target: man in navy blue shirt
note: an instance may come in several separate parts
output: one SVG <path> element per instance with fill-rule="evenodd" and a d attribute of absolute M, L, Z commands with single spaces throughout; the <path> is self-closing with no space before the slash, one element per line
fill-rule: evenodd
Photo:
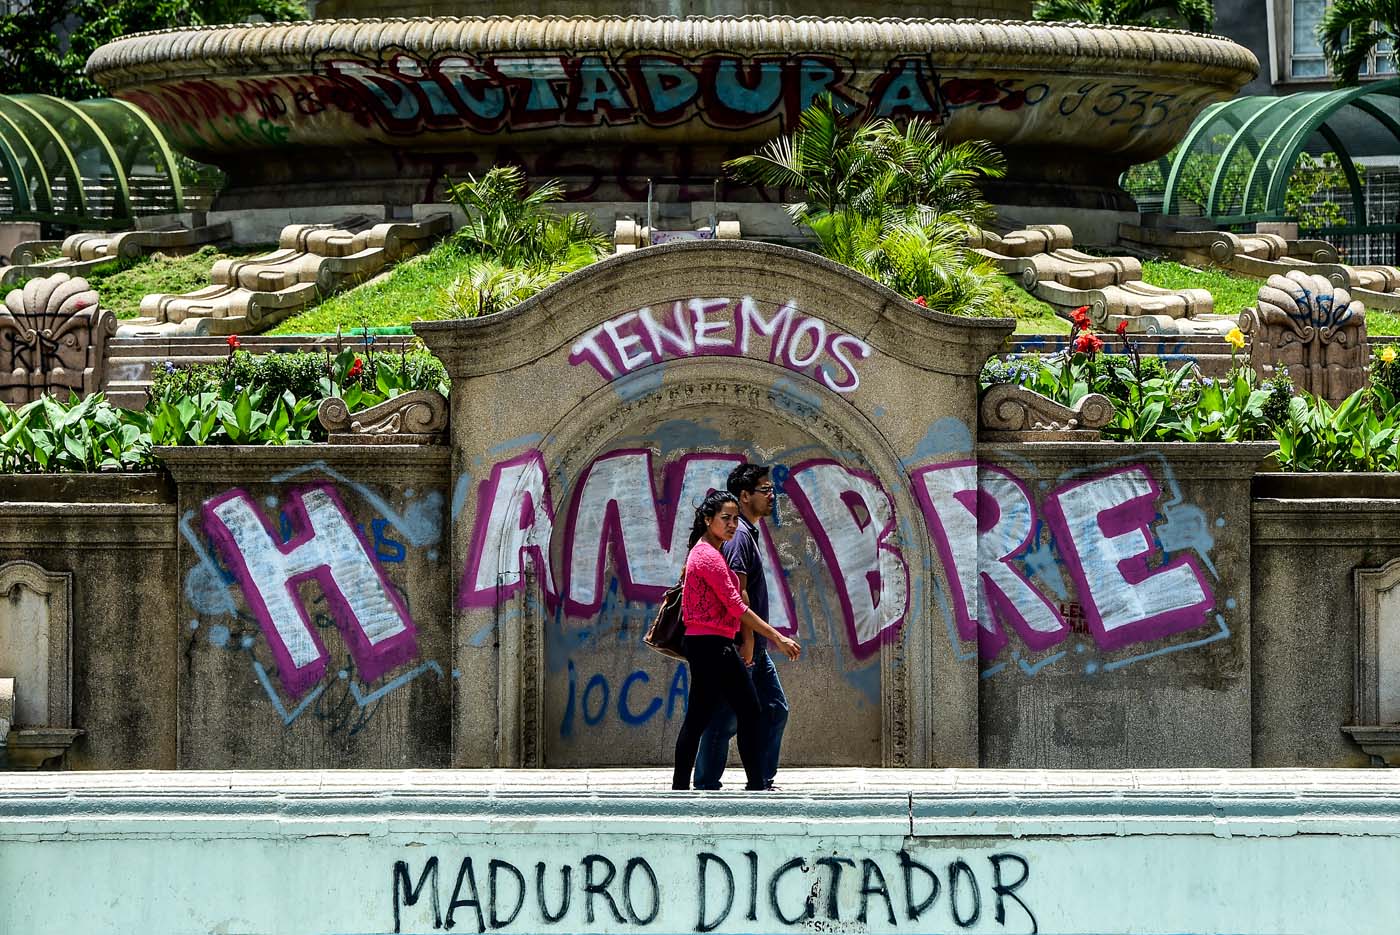
<path fill-rule="evenodd" d="M 728 476 L 727 489 L 739 499 L 740 521 L 734 537 L 723 546 L 723 553 L 737 577 L 745 602 L 755 614 L 767 621 L 769 613 L 768 592 L 757 524 L 772 513 L 776 493 L 767 467 L 743 462 Z M 748 670 L 757 694 L 763 719 L 761 728 L 763 776 L 771 789 L 777 769 L 781 743 L 790 710 L 776 670 L 767 650 L 767 640 L 746 629 L 740 629 L 741 653 L 749 663 Z M 693 786 L 697 789 L 717 789 L 728 758 L 730 740 L 737 732 L 737 721 L 732 709 L 721 703 L 702 737 L 696 763 Z"/>

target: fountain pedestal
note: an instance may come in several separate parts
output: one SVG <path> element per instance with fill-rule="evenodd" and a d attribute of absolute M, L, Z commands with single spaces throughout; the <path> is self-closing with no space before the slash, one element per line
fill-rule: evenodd
<path fill-rule="evenodd" d="M 502 163 L 522 163 L 533 177 L 563 179 L 576 201 L 642 201 L 651 181 L 658 201 L 708 201 L 719 191 L 720 201 L 782 200 L 782 193 L 757 191 L 723 182 L 723 162 L 791 129 L 800 111 L 824 94 L 853 116 L 924 118 L 940 124 L 949 140 L 988 139 L 1006 153 L 1012 172 L 987 192 L 994 203 L 1132 209 L 1133 201 L 1116 183 L 1125 167 L 1167 153 L 1207 105 L 1231 97 L 1258 72 L 1252 53 L 1221 37 L 1129 27 L 1103 28 L 1023 21 L 765 17 L 657 18 L 634 16 L 498 16 L 409 20 L 326 20 L 303 23 L 199 28 L 126 37 L 96 50 L 88 73 L 109 91 L 149 112 L 170 140 L 192 156 L 224 166 L 233 181 L 219 207 L 241 208 L 363 204 L 410 205 L 442 198 L 442 181 Z"/>

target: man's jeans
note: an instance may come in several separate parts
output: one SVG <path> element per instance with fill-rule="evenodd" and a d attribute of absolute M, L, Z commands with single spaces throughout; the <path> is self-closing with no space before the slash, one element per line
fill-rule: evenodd
<path fill-rule="evenodd" d="M 757 694 L 763 719 L 761 730 L 762 758 L 762 776 L 770 783 L 776 774 L 782 738 L 788 718 L 789 708 L 774 664 L 768 652 L 755 654 L 754 665 L 748 670 Z M 730 706 L 720 703 L 702 737 L 696 762 L 693 785 L 695 789 L 719 789 L 729 753 L 730 740 L 737 732 L 737 720 Z"/>

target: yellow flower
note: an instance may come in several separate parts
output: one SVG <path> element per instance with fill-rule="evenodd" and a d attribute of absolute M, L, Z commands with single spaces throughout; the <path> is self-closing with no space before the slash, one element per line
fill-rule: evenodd
<path fill-rule="evenodd" d="M 1246 341 L 1245 335 L 1241 332 L 1239 328 L 1234 328 L 1225 335 L 1225 340 L 1237 351 L 1244 348 Z"/>
<path fill-rule="evenodd" d="M 1386 364 L 1394 363 L 1397 357 L 1397 349 L 1392 345 L 1387 345 L 1379 354 L 1380 360 Z"/>

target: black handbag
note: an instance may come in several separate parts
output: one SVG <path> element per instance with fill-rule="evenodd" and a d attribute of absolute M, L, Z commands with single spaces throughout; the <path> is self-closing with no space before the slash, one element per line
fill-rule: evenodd
<path fill-rule="evenodd" d="M 644 636 L 644 643 L 655 651 L 674 659 L 686 661 L 681 648 L 684 635 L 684 626 L 682 616 L 682 598 L 684 582 L 684 572 L 679 581 L 671 588 L 666 591 L 654 620 Z"/>

